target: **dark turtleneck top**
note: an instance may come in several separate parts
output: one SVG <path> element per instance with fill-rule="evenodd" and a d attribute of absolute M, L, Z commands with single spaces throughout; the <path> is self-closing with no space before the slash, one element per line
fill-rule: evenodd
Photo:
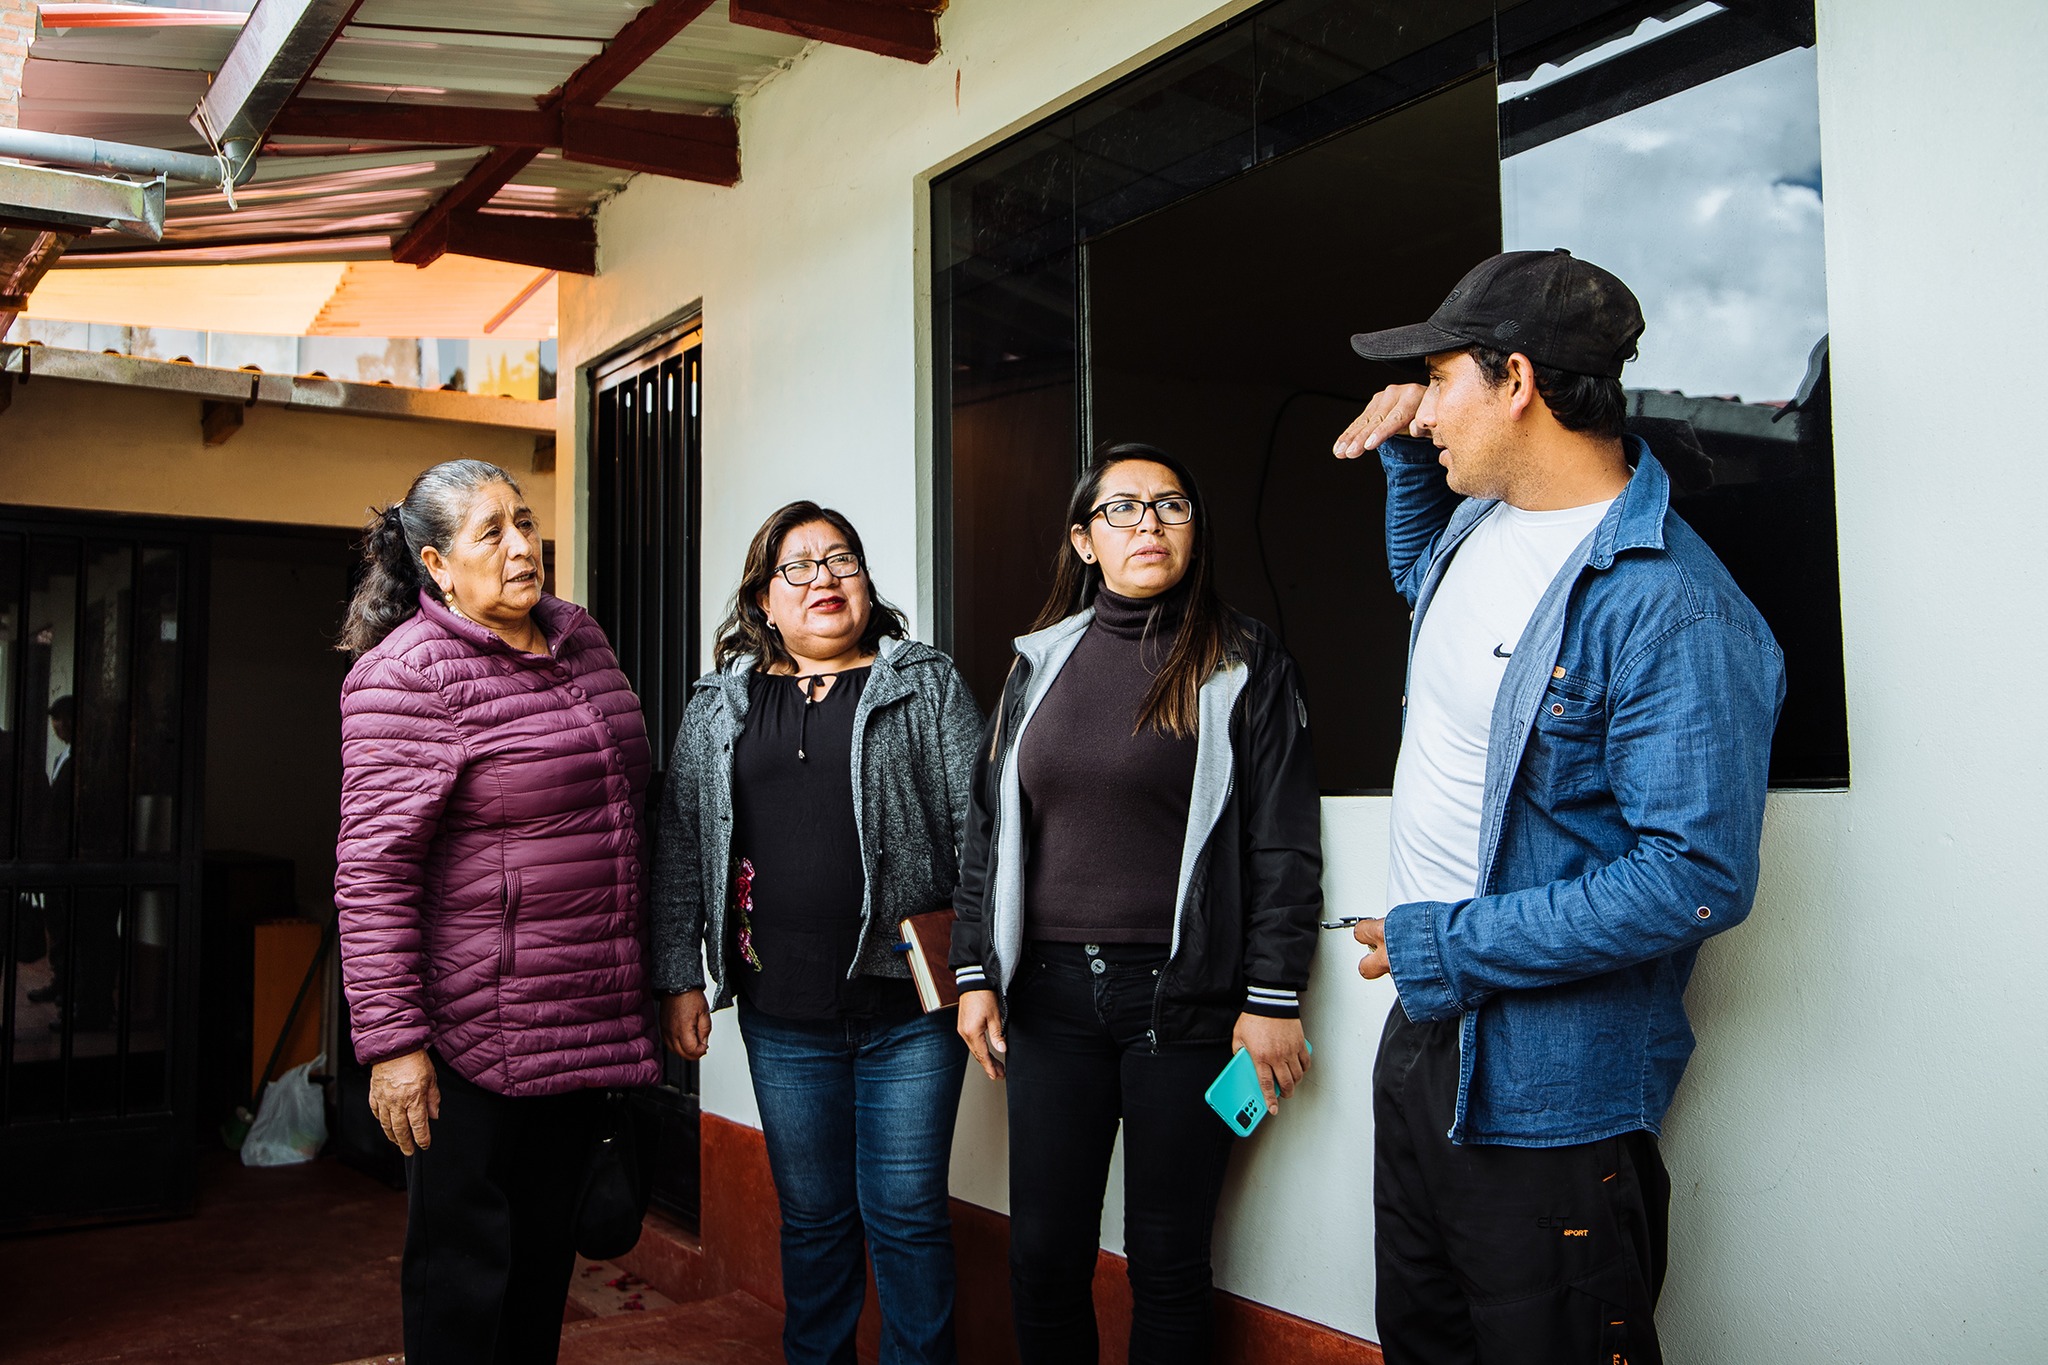
<path fill-rule="evenodd" d="M 1170 943 L 1175 900 L 1196 759 L 1195 738 L 1177 739 L 1149 725 L 1133 733 L 1139 709 L 1171 647 L 1186 605 L 1184 589 L 1153 599 L 1129 599 L 1101 588 L 1094 601 L 1096 615 L 1038 707 L 1019 742 L 1018 761 L 1027 822 L 1026 937 L 1084 943 Z"/>

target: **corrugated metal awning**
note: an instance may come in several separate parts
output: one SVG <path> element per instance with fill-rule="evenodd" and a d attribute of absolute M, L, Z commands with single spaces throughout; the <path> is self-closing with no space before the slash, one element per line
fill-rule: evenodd
<path fill-rule="evenodd" d="M 73 244 L 65 268 L 159 253 L 169 261 L 224 262 L 380 255 L 491 152 L 490 145 L 439 145 L 441 138 L 307 136 L 282 125 L 265 141 L 253 179 L 237 191 L 233 210 L 217 188 L 172 185 L 162 247 L 151 248 L 107 234 Z M 315 66 L 290 107 L 302 111 L 377 105 L 388 111 L 417 111 L 431 123 L 436 110 L 496 110 L 529 115 L 652 6 L 633 0 L 363 0 Z M 22 82 L 21 125 L 26 128 L 188 151 L 210 151 L 188 120 L 242 31 L 247 16 L 228 9 L 200 10 L 145 5 L 52 3 L 44 5 Z M 790 64 L 807 45 L 802 37 L 732 23 L 729 0 L 715 0 L 592 106 L 597 109 L 676 114 L 729 113 L 735 101 Z M 488 215 L 584 220 L 635 171 L 570 159 L 550 148 L 541 151 L 477 206 Z"/>

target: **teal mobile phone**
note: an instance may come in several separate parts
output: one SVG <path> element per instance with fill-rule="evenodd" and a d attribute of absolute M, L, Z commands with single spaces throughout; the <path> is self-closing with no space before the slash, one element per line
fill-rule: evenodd
<path fill-rule="evenodd" d="M 1208 1088 L 1203 1098 L 1237 1136 L 1249 1136 L 1270 1111 L 1258 1081 L 1257 1072 L 1248 1050 L 1240 1048 Z M 1305 1043 L 1305 1048 L 1312 1054 L 1312 1045 Z"/>

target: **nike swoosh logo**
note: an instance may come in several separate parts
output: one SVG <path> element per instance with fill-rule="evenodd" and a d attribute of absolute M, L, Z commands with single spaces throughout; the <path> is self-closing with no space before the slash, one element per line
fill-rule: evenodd
<path fill-rule="evenodd" d="M 1500 644 L 1496 644 L 1493 650 L 1493 655 L 1498 658 L 1507 659 L 1512 657 L 1512 651 L 1507 651 L 1502 648 Z"/>

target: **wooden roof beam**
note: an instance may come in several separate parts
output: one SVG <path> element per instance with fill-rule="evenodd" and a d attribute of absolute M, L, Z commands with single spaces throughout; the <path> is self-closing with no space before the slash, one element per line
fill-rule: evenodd
<path fill-rule="evenodd" d="M 577 69 L 549 99 L 560 104 L 595 105 L 711 7 L 713 0 L 656 0 L 626 24 L 604 50 Z"/>
<path fill-rule="evenodd" d="M 589 266 L 561 265 L 554 260 L 534 260 L 528 255 L 501 257 L 451 246 L 451 230 L 459 219 L 477 216 L 477 211 L 535 157 L 538 147 L 497 147 L 477 163 L 468 176 L 420 215 L 393 247 L 393 259 L 424 266 L 449 249 L 574 273 L 594 273 L 594 224 L 588 228 L 592 239 Z M 578 68 L 560 88 L 538 102 L 541 113 L 558 118 L 565 108 L 594 106 L 712 5 L 712 0 L 656 0 L 625 25 L 603 51 Z M 494 241 L 500 236 L 490 224 L 463 223 L 460 228 L 475 242 Z"/>
<path fill-rule="evenodd" d="M 448 249 L 449 226 L 454 219 L 476 212 L 533 160 L 541 148 L 530 146 L 495 147 L 476 163 L 467 175 L 420 215 L 393 248 L 393 259 L 420 266 L 428 265 Z"/>
<path fill-rule="evenodd" d="M 448 225 L 444 248 L 457 254 L 530 266 L 543 270 L 586 275 L 596 274 L 596 231 L 591 218 L 552 218 L 505 213 L 472 212 L 456 216 Z"/>
<path fill-rule="evenodd" d="M 849 47 L 923 64 L 931 62 L 939 52 L 938 16 L 946 8 L 946 0 L 730 0 L 730 17 L 734 23 Z"/>
<path fill-rule="evenodd" d="M 721 185 L 736 184 L 739 173 L 738 132 L 734 120 L 716 114 L 684 114 L 566 105 L 556 111 L 482 108 L 301 99 L 289 106 L 273 125 L 274 133 L 364 141 L 461 145 L 495 145 L 498 150 L 560 148 L 568 160 Z"/>
<path fill-rule="evenodd" d="M 720 185 L 736 185 L 740 174 L 738 125 L 733 119 L 710 115 L 681 115 L 569 105 L 562 110 L 562 153 L 568 160 Z"/>

